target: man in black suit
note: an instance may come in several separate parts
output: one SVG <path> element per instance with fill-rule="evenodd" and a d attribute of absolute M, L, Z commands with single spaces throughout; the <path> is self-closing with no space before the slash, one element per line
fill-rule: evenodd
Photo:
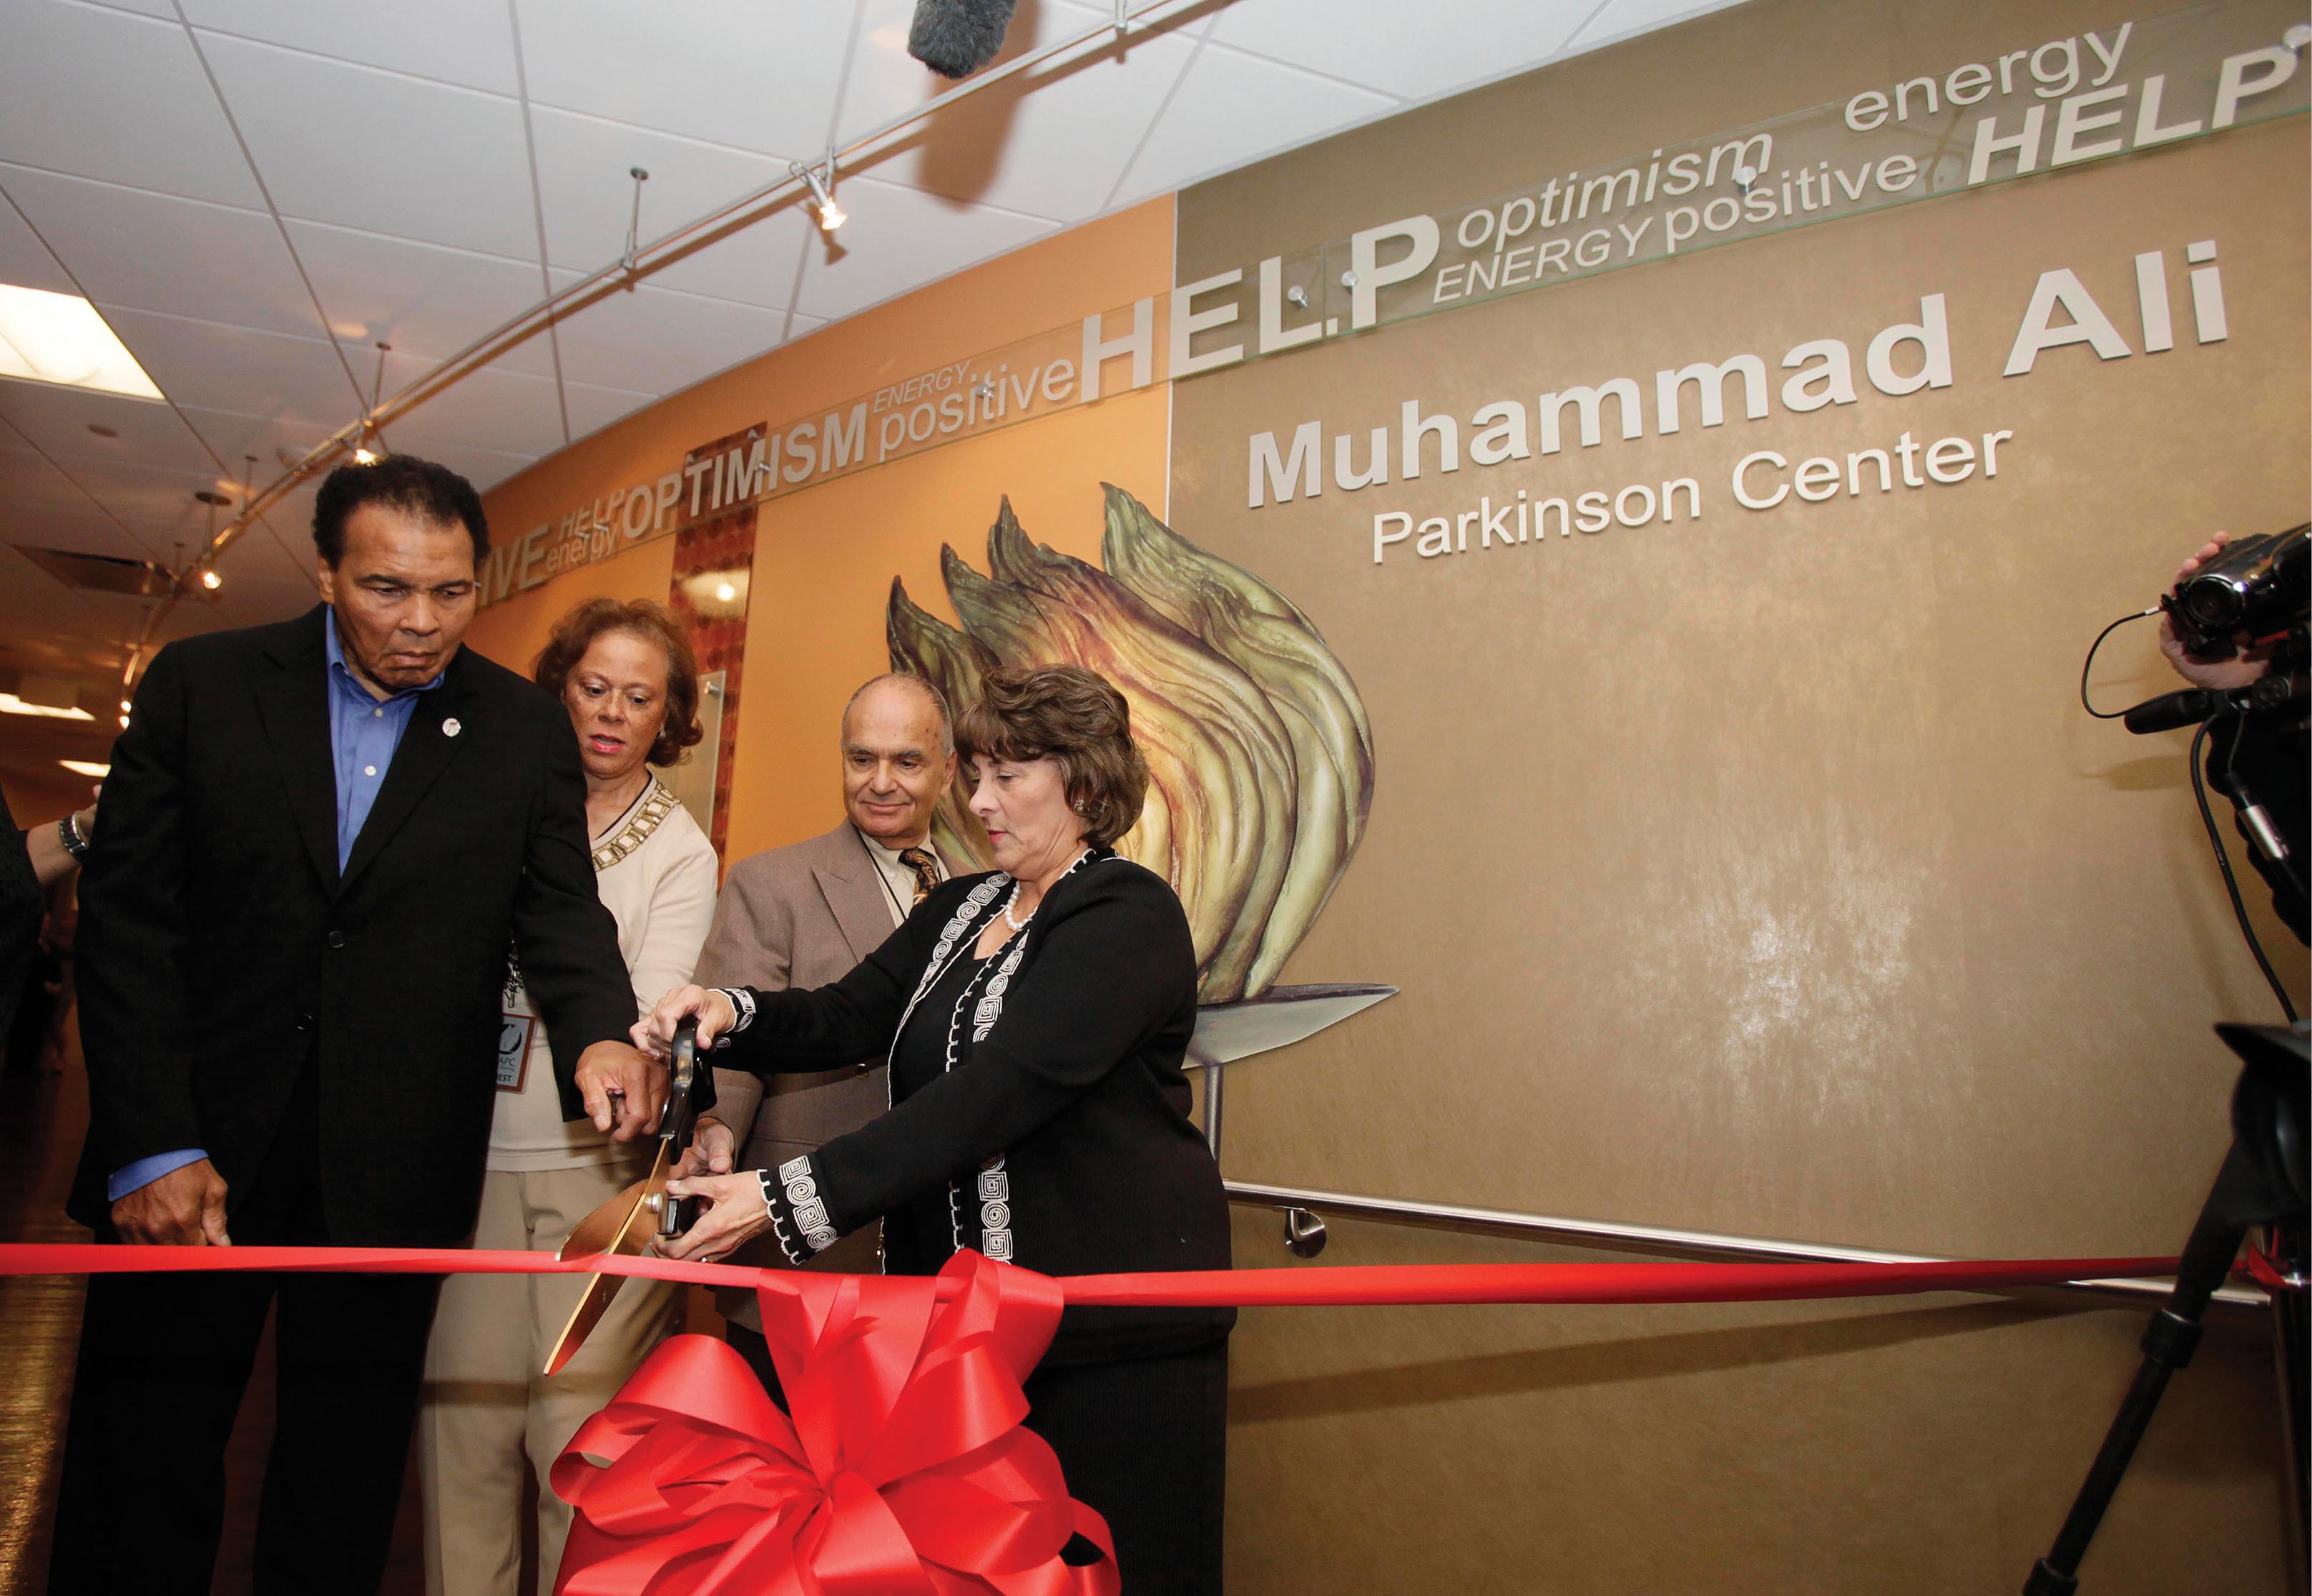
<path fill-rule="evenodd" d="M 478 496 L 455 472 L 407 456 L 332 472 L 317 500 L 314 531 L 324 605 L 297 621 L 176 642 L 153 658 L 118 743 L 81 892 L 80 992 L 92 1120 L 68 1209 L 103 1239 L 149 1244 L 460 1245 L 475 1219 L 495 1083 L 499 1002 L 511 944 L 548 1027 L 565 1109 L 627 1141 L 648 1131 L 664 1098 L 664 1073 L 626 1044 L 635 1003 L 612 918 L 595 895 L 576 743 L 564 709 L 521 678 L 460 648 L 488 539 Z M 50 1587 L 56 1594 L 206 1592 L 219 1540 L 224 1486 L 222 1456 L 269 1306 L 276 1308 L 279 1414 L 258 1524 L 258 1592 L 374 1592 L 390 1538 L 437 1283 L 425 1276 L 164 1274 L 92 1278 L 68 1432 Z"/>

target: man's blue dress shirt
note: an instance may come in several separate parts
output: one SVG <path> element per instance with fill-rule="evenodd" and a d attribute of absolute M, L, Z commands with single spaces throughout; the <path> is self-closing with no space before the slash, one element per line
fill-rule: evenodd
<path fill-rule="evenodd" d="M 342 873 L 421 696 L 440 686 L 442 676 L 379 701 L 346 664 L 333 608 L 324 620 L 328 684 L 328 700 L 337 803 L 337 862 Z M 108 1180 L 108 1201 L 116 1201 L 172 1171 L 208 1156 L 204 1149 L 188 1148 L 140 1159 L 113 1173 Z"/>

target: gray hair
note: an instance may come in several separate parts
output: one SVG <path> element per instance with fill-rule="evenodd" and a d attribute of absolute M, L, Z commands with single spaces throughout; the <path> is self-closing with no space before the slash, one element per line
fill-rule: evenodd
<path fill-rule="evenodd" d="M 878 676 L 862 684 L 846 702 L 840 724 L 847 728 L 849 715 L 861 697 L 875 688 L 890 683 L 904 684 L 922 693 L 933 709 L 939 727 L 941 754 L 950 756 L 955 752 L 953 721 L 948 702 L 939 688 L 924 677 L 911 671 L 893 671 Z"/>

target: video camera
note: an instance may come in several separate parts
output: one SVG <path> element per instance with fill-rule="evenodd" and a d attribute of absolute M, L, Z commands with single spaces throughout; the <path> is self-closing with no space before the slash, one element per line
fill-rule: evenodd
<path fill-rule="evenodd" d="M 2257 640 L 2276 639 L 2304 627 L 2308 601 L 2312 601 L 2312 522 L 2279 533 L 2246 538 L 2232 542 L 2159 601 L 2189 654 L 2223 660 L 2236 653 L 2235 636 L 2244 633 Z"/>

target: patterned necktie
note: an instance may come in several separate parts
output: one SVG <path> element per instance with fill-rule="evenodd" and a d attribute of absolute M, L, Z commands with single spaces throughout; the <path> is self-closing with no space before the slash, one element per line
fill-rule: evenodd
<path fill-rule="evenodd" d="M 920 905 L 941 881 L 935 857 L 927 848 L 917 846 L 903 850 L 898 855 L 899 862 L 912 871 L 915 877 L 913 905 Z"/>

